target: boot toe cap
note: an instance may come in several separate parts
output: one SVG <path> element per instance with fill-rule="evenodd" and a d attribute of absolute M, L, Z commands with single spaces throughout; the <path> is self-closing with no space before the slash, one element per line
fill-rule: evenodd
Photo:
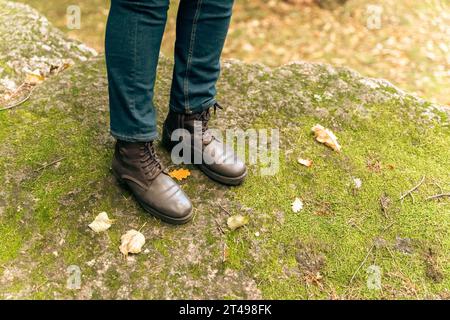
<path fill-rule="evenodd" d="M 162 206 L 160 210 L 164 212 L 167 215 L 173 218 L 182 220 L 186 219 L 192 215 L 192 211 L 193 207 L 191 202 L 185 193 L 180 189 L 173 197 L 167 199 L 166 203 Z"/>
<path fill-rule="evenodd" d="M 191 202 L 187 195 L 183 191 L 178 184 L 165 174 L 162 173 L 154 180 L 145 194 L 140 200 L 146 210 L 165 221 L 170 223 L 177 224 L 185 223 L 191 220 L 193 207 Z"/>
<path fill-rule="evenodd" d="M 234 163 L 229 165 L 225 165 L 224 168 L 225 172 L 226 170 L 226 175 L 232 177 L 236 177 L 234 178 L 240 177 L 246 174 L 247 171 L 246 166 L 241 160 L 237 159 L 236 159 Z"/>

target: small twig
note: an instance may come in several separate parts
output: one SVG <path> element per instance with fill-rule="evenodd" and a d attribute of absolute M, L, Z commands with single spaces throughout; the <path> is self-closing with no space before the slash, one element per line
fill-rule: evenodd
<path fill-rule="evenodd" d="M 373 250 L 375 246 L 375 244 L 374 242 L 368 251 L 365 257 L 358 267 L 355 271 L 350 280 L 349 284 L 351 284 L 359 271 L 365 263 Z M 394 222 L 391 223 L 383 229 L 382 229 L 381 233 L 383 233 L 390 229 L 394 224 Z"/>
<path fill-rule="evenodd" d="M 375 244 L 372 244 L 372 245 L 367 253 L 365 257 L 358 267 L 355 271 L 350 280 L 349 284 L 351 284 L 359 271 L 367 260 L 370 255 L 372 251 L 375 246 Z"/>
<path fill-rule="evenodd" d="M 197 216 L 197 208 L 195 208 L 194 207 L 193 212 L 192 222 L 195 222 L 195 220 Z"/>
<path fill-rule="evenodd" d="M 219 207 L 226 213 L 230 216 L 232 216 L 232 214 L 227 210 L 220 204 L 219 203 Z"/>
<path fill-rule="evenodd" d="M 228 247 L 226 243 L 222 241 L 222 251 L 223 249 L 222 256 L 222 263 L 225 263 L 227 261 L 228 253 Z"/>
<path fill-rule="evenodd" d="M 28 101 L 31 96 L 33 92 L 36 87 L 33 87 L 29 92 L 26 97 L 16 103 L 13 104 L 5 107 L 4 108 L 0 108 L 0 111 L 3 111 L 11 109 L 21 105 L 27 101 Z"/>
<path fill-rule="evenodd" d="M 412 199 L 412 203 L 415 204 L 415 198 L 413 193 L 408 194 L 410 195 Z"/>
<path fill-rule="evenodd" d="M 351 219 L 347 222 L 351 225 L 350 226 L 354 227 L 359 231 L 364 234 L 365 234 L 364 230 L 352 219 Z"/>
<path fill-rule="evenodd" d="M 390 204 L 391 201 L 389 197 L 386 196 L 386 194 L 383 194 L 380 199 L 381 212 L 385 218 L 388 218 L 388 212 Z"/>
<path fill-rule="evenodd" d="M 440 193 L 442 194 L 437 194 L 429 197 L 427 198 L 426 199 L 426 200 L 430 200 L 439 198 L 444 197 L 450 197 L 450 193 Z"/>
<path fill-rule="evenodd" d="M 382 230 L 381 232 L 383 233 L 390 229 L 395 223 L 395 222 L 396 221 L 392 222 L 387 226 L 383 229 Z"/>
<path fill-rule="evenodd" d="M 430 183 L 438 187 L 440 192 L 440 193 L 444 193 L 443 189 L 440 184 L 435 181 L 433 181 Z"/>
<path fill-rule="evenodd" d="M 355 223 L 352 225 L 359 231 L 364 234 L 365 234 L 365 232 L 360 226 Z"/>
<path fill-rule="evenodd" d="M 138 232 L 142 232 L 140 231 L 146 226 L 147 222 L 145 222 L 138 231 Z"/>
<path fill-rule="evenodd" d="M 20 86 L 15 89 L 9 97 L 8 100 L 9 100 L 16 96 L 20 91 L 26 84 L 26 82 L 23 82 Z"/>
<path fill-rule="evenodd" d="M 35 172 L 38 172 L 43 170 L 59 162 L 60 162 L 66 158 L 64 157 L 58 159 L 54 161 L 52 161 L 52 162 L 41 167 L 35 170 Z"/>
<path fill-rule="evenodd" d="M 36 291 L 40 289 L 42 287 L 48 283 L 50 282 L 47 280 L 46 280 L 37 286 L 35 288 Z"/>
<path fill-rule="evenodd" d="M 400 265 L 394 255 L 392 251 L 389 247 L 386 247 L 386 248 L 398 270 L 398 271 L 403 278 L 403 280 L 406 280 L 412 283 L 411 279 L 408 278 L 403 272 Z M 414 293 L 416 296 L 417 298 L 417 293 L 415 289 L 413 287 Z"/>
<path fill-rule="evenodd" d="M 223 234 L 225 234 L 225 231 L 224 230 L 218 221 L 215 219 L 215 221 L 217 225 L 218 230 Z"/>
<path fill-rule="evenodd" d="M 10 99 L 16 96 L 20 91 L 26 84 L 26 82 L 23 82 L 20 86 L 16 88 L 12 94 L 10 95 L 9 99 Z"/>
<path fill-rule="evenodd" d="M 416 190 L 422 185 L 425 180 L 425 176 L 423 176 L 420 182 L 411 189 L 406 192 L 401 196 L 399 200 L 403 200 L 405 197 L 409 195 Z M 413 197 L 412 195 L 412 199 L 414 199 Z"/>

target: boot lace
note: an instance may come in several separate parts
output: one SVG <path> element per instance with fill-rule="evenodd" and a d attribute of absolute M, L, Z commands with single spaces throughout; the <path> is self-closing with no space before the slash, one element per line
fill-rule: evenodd
<path fill-rule="evenodd" d="M 141 148 L 141 157 L 142 168 L 145 174 L 149 180 L 156 178 L 164 169 L 161 161 L 157 155 L 152 142 L 146 142 Z"/>
<path fill-rule="evenodd" d="M 202 112 L 197 114 L 195 120 L 200 121 L 201 121 L 202 126 L 202 130 L 203 140 L 205 144 L 207 144 L 212 141 L 213 138 L 212 135 L 209 133 L 208 128 L 209 130 L 208 123 L 211 117 L 210 107 Z M 220 104 L 216 102 L 213 106 L 214 114 L 216 114 L 216 110 L 219 109 L 223 110 L 223 108 Z"/>

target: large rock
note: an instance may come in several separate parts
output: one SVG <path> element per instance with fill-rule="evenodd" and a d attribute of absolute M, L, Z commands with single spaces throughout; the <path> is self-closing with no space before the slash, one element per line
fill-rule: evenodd
<path fill-rule="evenodd" d="M 26 74 L 34 72 L 38 70 L 44 77 L 51 75 L 53 71 L 59 69 L 66 64 L 72 64 L 77 62 L 84 61 L 97 54 L 94 50 L 79 42 L 67 39 L 62 32 L 51 26 L 48 20 L 26 4 L 0 0 L 0 8 L 2 16 L 0 22 L 0 33 L 2 36 L 0 44 L 0 95 L 7 90 L 14 90 L 22 83 Z"/>
<path fill-rule="evenodd" d="M 2 40 L 0 54 L 1 77 L 19 83 L 24 69 L 47 68 L 35 62 L 50 59 L 72 59 L 77 65 L 41 84 L 26 103 L 0 114 L 0 297 L 8 298 L 375 298 L 448 297 L 449 274 L 450 215 L 446 198 L 426 200 L 432 194 L 446 191 L 450 187 L 449 110 L 407 94 L 383 80 L 368 79 L 351 70 L 304 62 L 294 63 L 274 69 L 232 61 L 225 62 L 219 88 L 219 99 L 226 108 L 212 124 L 219 128 L 279 128 L 281 135 L 280 171 L 274 176 L 260 176 L 260 165 L 251 165 L 248 179 L 242 187 L 226 188 L 213 183 L 191 166 L 192 176 L 181 184 L 196 206 L 193 223 L 179 227 L 168 226 L 144 213 L 110 175 L 109 168 L 113 141 L 108 135 L 107 83 L 103 56 L 93 57 L 90 49 L 67 39 L 27 6 L 0 0 L 0 30 Z M 121 235 L 131 228 L 140 229 L 148 239 L 142 254 L 125 259 L 118 250 Z M 161 57 L 155 102 L 160 111 L 160 123 L 167 109 L 172 64 L 170 60 Z M 333 129 L 344 148 L 339 155 L 314 142 L 310 129 L 317 122 Z M 87 226 L 100 211 L 106 211 L 116 221 L 108 232 L 95 235 Z M 382 290 L 367 290 L 367 269 L 370 265 L 382 268 Z M 249 226 L 232 232 L 226 229 L 228 213 L 250 215 Z M 398 200 L 400 193 L 409 189 L 425 175 L 427 180 L 415 193 L 414 199 Z M 297 197 L 301 197 L 306 207 L 298 214 L 291 212 L 291 203 Z M 313 168 L 305 168 L 296 163 L 296 157 L 312 158 Z M 77 269 L 81 271 L 80 289 L 76 288 Z M 360 188 L 354 185 L 354 177 L 363 180 Z M 170 157 L 161 150 L 166 165 Z"/>

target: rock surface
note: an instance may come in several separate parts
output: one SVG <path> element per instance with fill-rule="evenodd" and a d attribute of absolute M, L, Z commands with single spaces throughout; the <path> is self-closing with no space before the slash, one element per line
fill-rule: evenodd
<path fill-rule="evenodd" d="M 274 176 L 260 176 L 260 165 L 251 165 L 249 178 L 241 188 L 226 188 L 213 183 L 192 167 L 192 176 L 181 184 L 195 205 L 195 221 L 183 227 L 168 226 L 146 215 L 135 203 L 129 193 L 121 189 L 108 172 L 113 142 L 108 133 L 107 83 L 103 58 L 81 44 L 67 39 L 33 10 L 24 5 L 0 0 L 0 85 L 3 91 L 14 90 L 28 70 L 40 69 L 45 73 L 54 65 L 70 58 L 76 65 L 39 85 L 28 102 L 0 114 L 0 296 L 7 299 L 28 298 L 232 298 L 247 299 L 270 298 L 448 298 L 449 278 L 450 213 L 447 200 L 425 201 L 426 196 L 450 186 L 449 111 L 405 93 L 383 80 L 368 79 L 351 70 L 326 65 L 297 62 L 274 69 L 232 61 L 225 61 L 219 87 L 219 99 L 226 108 L 213 123 L 216 128 L 279 128 L 281 135 L 280 171 Z M 161 123 L 166 112 L 171 78 L 172 61 L 161 57 L 155 99 Z M 142 232 L 147 240 L 143 253 L 124 259 L 119 251 L 120 235 L 133 228 Z M 339 155 L 314 142 L 309 130 L 317 122 L 335 130 L 344 151 Z M 365 269 L 371 263 L 383 267 L 383 291 L 367 290 Z M 87 226 L 103 210 L 116 222 L 106 233 L 95 234 Z M 423 175 L 427 175 L 427 183 L 413 201 L 398 202 L 398 195 L 412 186 Z M 226 230 L 228 214 L 243 214 L 250 217 L 250 225 L 235 231 Z M 398 237 L 411 239 L 409 255 L 396 251 L 395 241 Z M 359 266 L 375 240 L 383 238 L 383 246 L 378 246 L 360 273 Z M 295 159 L 301 155 L 312 158 L 315 164 L 309 170 L 299 166 Z M 306 207 L 298 214 L 290 212 L 291 203 L 298 195 Z M 389 206 L 380 211 L 381 195 L 392 199 Z M 352 181 L 356 177 L 363 182 L 356 191 Z M 440 276 L 432 279 L 427 276 L 430 268 Z M 169 165 L 170 157 L 160 149 L 164 162 Z"/>
<path fill-rule="evenodd" d="M 0 5 L 1 18 L 0 21 L 0 33 L 2 36 L 0 44 L 0 95 L 7 90 L 15 90 L 23 81 L 26 74 L 31 73 L 37 70 L 45 77 L 51 75 L 53 71 L 59 69 L 65 64 L 72 64 L 83 61 L 98 54 L 94 50 L 79 42 L 67 39 L 62 32 L 51 26 L 47 19 L 29 6 L 24 4 L 1 0 Z"/>

